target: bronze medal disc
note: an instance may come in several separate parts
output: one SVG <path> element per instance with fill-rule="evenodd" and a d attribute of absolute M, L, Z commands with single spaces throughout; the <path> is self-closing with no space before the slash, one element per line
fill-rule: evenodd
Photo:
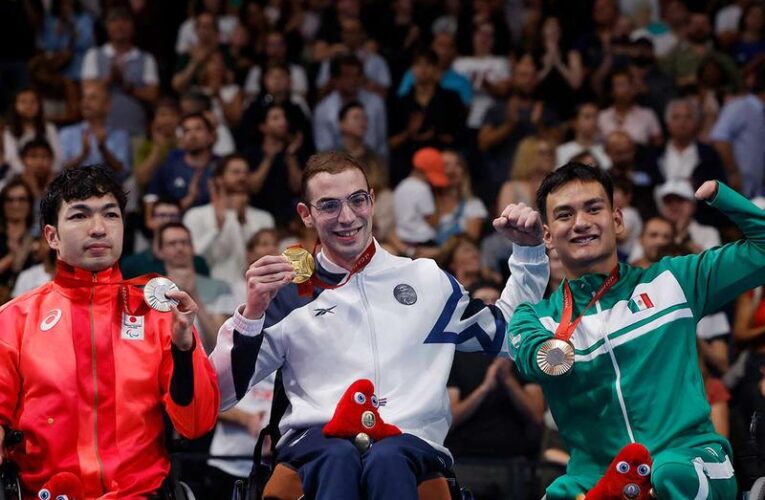
<path fill-rule="evenodd" d="M 536 357 L 537 364 L 542 371 L 548 375 L 555 376 L 560 376 L 569 372 L 573 368 L 575 357 L 574 347 L 570 342 L 557 338 L 553 338 L 544 342 L 540 347 Z"/>

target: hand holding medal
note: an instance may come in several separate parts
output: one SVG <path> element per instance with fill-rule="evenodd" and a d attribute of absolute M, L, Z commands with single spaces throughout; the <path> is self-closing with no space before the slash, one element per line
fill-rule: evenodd
<path fill-rule="evenodd" d="M 303 283 L 309 280 L 315 271 L 315 262 L 313 257 L 309 251 L 299 246 L 292 246 L 288 248 L 281 254 L 288 259 L 294 270 L 295 276 L 291 282 L 298 284 Z"/>
<path fill-rule="evenodd" d="M 297 274 L 291 260 L 283 255 L 267 255 L 252 263 L 245 274 L 247 287 L 245 307 L 243 313 L 244 317 L 248 319 L 257 319 L 261 318 L 278 291 L 296 279 Z"/>
<path fill-rule="evenodd" d="M 160 312 L 173 312 L 173 323 L 171 335 L 172 342 L 178 349 L 185 351 L 193 347 L 193 326 L 198 307 L 194 301 L 187 293 L 180 290 L 175 283 L 164 277 L 156 277 L 146 283 L 144 287 L 144 299 L 149 306 Z"/>

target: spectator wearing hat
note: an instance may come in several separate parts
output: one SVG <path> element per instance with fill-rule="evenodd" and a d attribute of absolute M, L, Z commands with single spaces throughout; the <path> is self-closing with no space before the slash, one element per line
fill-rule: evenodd
<path fill-rule="evenodd" d="M 107 86 L 111 95 L 111 106 L 106 125 L 125 129 L 132 135 L 140 135 L 145 133 L 147 120 L 145 106 L 154 104 L 159 96 L 159 76 L 156 62 L 153 56 L 137 48 L 133 42 L 134 29 L 133 20 L 129 10 L 123 7 L 115 7 L 110 9 L 106 17 L 107 43 L 99 47 L 90 49 L 86 54 L 83 62 L 81 76 L 82 80 L 100 80 Z"/>
<path fill-rule="evenodd" d="M 404 253 L 409 256 L 414 256 L 418 247 L 433 247 L 439 218 L 436 210 L 435 199 L 433 192 L 433 188 L 445 188 L 450 184 L 445 172 L 443 156 L 437 149 L 428 147 L 418 150 L 414 155 L 412 161 L 413 168 L 409 176 L 399 183 L 394 192 L 394 205 L 396 221 L 396 237 L 404 246 Z"/>
<path fill-rule="evenodd" d="M 721 244 L 720 232 L 715 228 L 698 223 L 694 218 L 696 210 L 696 200 L 694 196 L 694 190 L 690 182 L 686 180 L 672 179 L 657 187 L 655 191 L 655 198 L 657 206 L 661 215 L 673 223 L 675 230 L 675 243 L 688 246 L 691 251 L 697 253 Z"/>

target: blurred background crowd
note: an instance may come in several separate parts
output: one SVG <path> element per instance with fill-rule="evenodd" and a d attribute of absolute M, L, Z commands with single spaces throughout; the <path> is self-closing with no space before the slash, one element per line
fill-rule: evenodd
<path fill-rule="evenodd" d="M 644 267 L 665 256 L 699 252 L 739 236 L 726 218 L 694 200 L 693 191 L 706 179 L 720 179 L 765 207 L 765 2 L 748 0 L 121 0 L 18 0 L 0 2 L 0 108 L 6 111 L 0 126 L 0 304 L 51 279 L 56 260 L 40 237 L 37 201 L 51 178 L 60 170 L 97 162 L 114 171 L 130 193 L 126 246 L 121 263 L 126 278 L 154 271 L 166 274 L 200 303 L 198 327 L 207 351 L 214 347 L 219 326 L 245 297 L 243 273 L 250 262 L 296 243 L 313 249 L 315 237 L 296 216 L 302 166 L 313 151 L 342 150 L 362 160 L 376 196 L 375 234 L 379 242 L 398 255 L 433 257 L 476 297 L 493 303 L 506 276 L 510 245 L 491 230 L 490 220 L 509 203 L 533 204 L 540 180 L 558 165 L 574 160 L 608 169 L 616 184 L 615 203 L 625 214 L 626 231 L 619 238 L 620 259 Z M 519 379 L 512 362 L 458 354 L 449 383 L 454 421 L 447 443 L 457 459 L 457 477 L 483 499 L 534 497 L 547 476 L 555 476 L 568 458 L 538 386 Z M 698 323 L 699 351 L 715 426 L 741 450 L 751 414 L 765 394 L 765 295 L 758 288 Z M 232 479 L 249 473 L 248 461 L 198 460 L 206 455 L 248 455 L 270 409 L 271 387 L 265 382 L 236 408 L 223 414 L 215 435 L 186 447 L 199 452 L 180 472 L 204 497 L 219 498 Z M 552 251 L 550 291 L 563 279 Z"/>

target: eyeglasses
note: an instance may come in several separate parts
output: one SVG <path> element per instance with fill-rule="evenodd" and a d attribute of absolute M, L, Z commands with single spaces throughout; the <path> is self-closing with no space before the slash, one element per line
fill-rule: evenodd
<path fill-rule="evenodd" d="M 344 200 L 333 198 L 319 200 L 316 204 L 308 204 L 318 211 L 321 216 L 328 218 L 333 218 L 338 216 L 342 209 L 343 204 L 346 203 L 355 214 L 363 214 L 367 212 L 371 206 L 371 194 L 365 191 L 360 191 L 350 195 Z"/>

